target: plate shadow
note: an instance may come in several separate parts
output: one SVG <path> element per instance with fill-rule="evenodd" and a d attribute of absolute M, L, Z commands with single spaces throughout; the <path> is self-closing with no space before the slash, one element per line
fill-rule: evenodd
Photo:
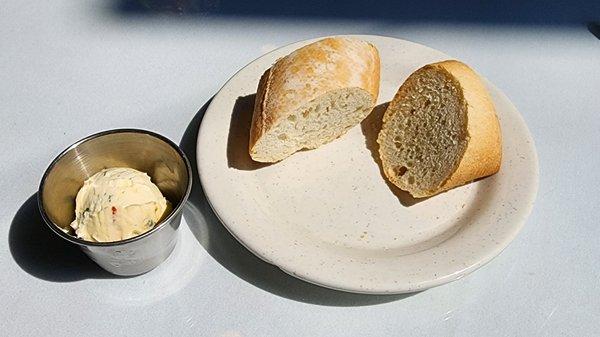
<path fill-rule="evenodd" d="M 263 261 L 248 250 L 234 238 L 222 224 L 211 208 L 206 198 L 199 179 L 196 161 L 196 150 L 198 129 L 204 114 L 210 103 L 210 99 L 198 112 L 189 124 L 182 138 L 180 146 L 188 157 L 192 165 L 193 175 L 193 187 L 188 204 L 184 211 L 184 217 L 194 235 L 211 256 L 232 273 L 255 286 L 278 296 L 305 303 L 330 306 L 364 306 L 385 303 L 402 299 L 416 294 L 375 295 L 357 294 L 334 290 L 322 287 L 294 278 L 275 266 Z M 239 98 L 236 106 L 250 107 L 251 96 Z M 244 130 L 244 128 L 236 126 L 230 130 Z M 240 169 L 235 166 L 229 167 Z"/>
<path fill-rule="evenodd" d="M 228 166 L 240 170 L 254 170 L 273 164 L 271 163 L 264 163 L 253 161 L 249 154 L 249 142 L 250 130 L 256 94 L 246 96 L 238 97 L 236 101 L 232 112 L 227 143 L 227 154 Z"/>
<path fill-rule="evenodd" d="M 105 271 L 91 260 L 76 246 L 65 241 L 51 232 L 42 218 L 37 201 L 37 192 L 24 202 L 17 212 L 12 221 L 8 236 L 10 252 L 13 258 L 22 269 L 31 275 L 44 280 L 55 282 L 71 282 L 91 278 L 121 278 Z"/>

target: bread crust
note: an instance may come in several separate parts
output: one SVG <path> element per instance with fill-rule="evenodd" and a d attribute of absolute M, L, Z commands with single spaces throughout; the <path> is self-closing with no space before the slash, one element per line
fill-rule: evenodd
<path fill-rule="evenodd" d="M 498 119 L 490 96 L 479 76 L 469 67 L 460 61 L 449 60 L 427 65 L 420 69 L 433 68 L 437 71 L 445 73 L 457 83 L 460 89 L 461 99 L 466 104 L 467 145 L 456 167 L 435 190 L 407 189 L 415 197 L 428 197 L 465 184 L 479 178 L 491 175 L 499 171 L 502 156 L 501 133 Z M 391 118 L 394 112 L 389 109 L 399 105 L 399 101 L 404 97 L 401 93 L 405 84 L 403 84 L 398 91 L 384 116 L 384 123 Z M 403 188 L 392 170 L 384 169 L 384 172 L 390 181 L 399 187 Z M 386 161 L 380 149 L 380 155 L 385 166 Z"/>
<path fill-rule="evenodd" d="M 377 49 L 371 44 L 356 38 L 338 37 L 331 37 L 309 44 L 276 61 L 274 65 L 263 74 L 258 86 L 250 132 L 249 147 L 250 156 L 256 161 L 268 161 L 260 154 L 256 153 L 256 145 L 264 135 L 280 121 L 286 118 L 303 105 L 333 90 L 356 87 L 367 91 L 372 98 L 372 106 L 376 103 L 379 91 L 380 73 L 380 59 Z"/>
<path fill-rule="evenodd" d="M 455 60 L 451 60 L 438 63 L 434 65 L 448 71 L 460 84 L 464 98 L 467 103 L 467 120 L 468 144 L 457 168 L 434 194 L 465 184 L 479 178 L 488 176 L 497 173 L 500 168 L 502 156 L 502 143 L 500 125 L 496 114 L 494 105 L 488 92 L 477 73 L 463 63 Z"/>

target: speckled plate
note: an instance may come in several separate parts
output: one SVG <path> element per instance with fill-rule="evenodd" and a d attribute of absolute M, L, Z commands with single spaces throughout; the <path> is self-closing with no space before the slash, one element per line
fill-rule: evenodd
<path fill-rule="evenodd" d="M 382 61 L 380 104 L 366 120 L 342 137 L 315 150 L 299 152 L 279 163 L 268 165 L 253 163 L 248 154 L 248 133 L 257 84 L 262 73 L 279 58 L 314 40 L 298 42 L 273 51 L 250 63 L 231 78 L 213 99 L 205 114 L 199 132 L 197 157 L 201 181 L 205 192 L 215 212 L 229 231 L 254 254 L 294 276 L 319 285 L 345 291 L 365 293 L 401 293 L 418 291 L 456 280 L 477 269 L 500 253 L 519 232 L 532 208 L 538 185 L 538 162 L 533 141 L 520 114 L 503 93 L 489 82 L 485 82 L 495 103 L 503 134 L 503 160 L 500 172 L 493 176 L 424 200 L 417 200 L 388 184 L 382 175 L 378 161 L 376 137 L 385 105 L 410 73 L 425 64 L 451 58 L 441 52 L 408 41 L 378 36 L 357 36 L 377 45 Z"/>

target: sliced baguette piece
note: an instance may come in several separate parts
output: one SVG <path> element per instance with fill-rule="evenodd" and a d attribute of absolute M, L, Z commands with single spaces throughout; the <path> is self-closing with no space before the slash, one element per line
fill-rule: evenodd
<path fill-rule="evenodd" d="M 363 120 L 372 110 L 377 100 L 379 90 L 380 62 L 378 51 L 373 45 L 359 39 L 336 37 L 321 40 L 305 46 L 278 60 L 271 68 L 266 71 L 259 82 L 250 132 L 249 152 L 252 159 L 261 162 L 277 162 L 302 149 L 314 149 L 339 137 Z"/>
<path fill-rule="evenodd" d="M 379 150 L 385 175 L 395 185 L 416 197 L 428 197 L 469 182 L 498 172 L 501 161 L 501 131 L 492 100 L 478 75 L 466 65 L 458 61 L 450 60 L 424 66 L 413 73 L 402 85 L 388 107 L 383 118 L 383 125 L 378 137 Z"/>

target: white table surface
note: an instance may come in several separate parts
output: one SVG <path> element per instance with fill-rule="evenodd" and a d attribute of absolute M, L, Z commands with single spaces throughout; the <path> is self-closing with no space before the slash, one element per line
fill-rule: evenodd
<path fill-rule="evenodd" d="M 224 336 L 376 336 L 380 335 L 481 336 L 600 336 L 600 117 L 600 42 L 582 26 L 513 26 L 418 24 L 405 25 L 365 20 L 361 21 L 219 17 L 128 16 L 110 10 L 110 1 L 3 1 L 0 12 L 0 161 L 0 268 L 0 335 L 12 336 L 119 335 L 172 336 L 191 335 Z M 180 143 L 187 152 L 193 155 L 202 108 L 232 74 L 250 61 L 277 46 L 312 37 L 347 33 L 378 34 L 411 40 L 439 49 L 473 66 L 507 94 L 523 115 L 535 139 L 540 162 L 540 185 L 536 205 L 521 234 L 500 256 L 478 271 L 459 281 L 409 296 L 369 296 L 348 294 L 325 289 L 296 280 L 254 257 L 229 236 L 208 208 L 197 183 L 181 229 L 180 242 L 172 256 L 156 270 L 135 278 L 114 278 L 100 270 L 76 249 L 61 242 L 46 229 L 37 212 L 35 195 L 42 173 L 52 159 L 69 144 L 89 134 L 110 128 L 133 127 L 154 130 Z"/>

